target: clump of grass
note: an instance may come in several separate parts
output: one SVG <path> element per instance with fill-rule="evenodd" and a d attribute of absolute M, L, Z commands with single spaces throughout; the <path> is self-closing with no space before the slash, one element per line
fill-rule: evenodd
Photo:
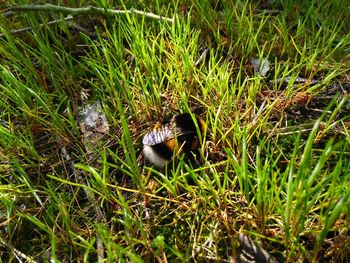
<path fill-rule="evenodd" d="M 321 6 L 315 1 L 306 4 L 272 1 L 265 5 L 239 1 L 235 4 L 216 1 L 173 2 L 166 5 L 158 1 L 149 5 L 128 1 L 120 7 L 145 10 L 175 18 L 173 24 L 130 14 L 112 18 L 77 17 L 72 22 L 64 21 L 45 26 L 47 20 L 60 20 L 62 16 L 52 13 L 17 13 L 10 17 L 1 16 L 0 54 L 2 58 L 0 88 L 0 183 L 0 235 L 1 257 L 6 261 L 32 259 L 38 256 L 52 258 L 57 261 L 192 261 L 232 261 L 239 252 L 238 234 L 244 231 L 280 261 L 334 261 L 347 262 L 349 253 L 349 125 L 348 68 L 350 36 L 347 24 L 339 18 L 349 19 L 339 1 Z M 179 155 L 162 170 L 148 167 L 142 159 L 142 136 L 158 121 L 164 121 L 179 113 L 199 110 L 209 126 L 198 154 L 191 162 Z M 80 108 L 100 101 L 111 132 L 88 150 L 78 123 Z M 270 70 L 264 78 L 253 70 L 251 57 L 270 60 Z M 107 8 L 114 8 L 110 2 L 81 1 L 81 6 L 92 5 Z M 11 30 L 28 26 L 33 29 L 25 33 L 11 34 Z M 300 83 L 300 76 L 308 80 Z"/>

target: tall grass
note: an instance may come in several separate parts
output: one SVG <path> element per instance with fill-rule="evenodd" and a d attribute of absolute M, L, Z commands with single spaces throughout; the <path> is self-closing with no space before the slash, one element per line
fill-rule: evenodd
<path fill-rule="evenodd" d="M 132 14 L 115 17 L 82 16 L 48 26 L 46 21 L 62 19 L 60 14 L 33 12 L 20 13 L 7 17 L 1 15 L 0 55 L 2 59 L 0 74 L 0 255 L 4 262 L 35 259 L 39 256 L 57 261 L 111 262 L 188 261 L 230 261 L 239 254 L 238 234 L 245 233 L 281 262 L 315 262 L 322 261 L 347 262 L 349 257 L 349 125 L 348 68 L 350 37 L 348 29 L 349 11 L 344 1 L 326 2 L 271 1 L 267 3 L 203 1 L 148 2 L 127 1 L 119 4 L 119 8 L 144 10 L 175 18 L 173 24 Z M 191 161 L 179 154 L 161 170 L 150 166 L 142 157 L 142 137 L 157 122 L 166 122 L 175 114 L 192 111 L 200 114 L 209 126 L 201 140 L 201 147 Z M 98 142 L 86 141 L 79 124 L 81 120 L 80 109 L 100 101 L 110 129 Z M 270 70 L 265 78 L 254 72 L 251 57 L 270 60 Z M 114 9 L 114 1 L 80 1 L 80 6 L 91 5 Z M 11 30 L 31 26 L 31 31 L 12 35 Z M 299 83 L 300 76 L 310 82 Z M 299 99 L 300 95 L 306 96 L 306 100 Z"/>

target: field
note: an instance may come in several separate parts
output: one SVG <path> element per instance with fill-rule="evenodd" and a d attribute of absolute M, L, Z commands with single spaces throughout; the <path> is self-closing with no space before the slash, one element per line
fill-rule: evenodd
<path fill-rule="evenodd" d="M 9 1 L 0 2 L 0 262 L 262 262 L 256 253 L 249 253 L 241 237 L 246 237 L 264 252 L 270 262 L 350 262 L 350 7 L 345 0 L 278 1 L 245 1 L 193 0 L 163 1 L 61 0 L 45 6 L 45 1 Z M 164 168 L 154 167 L 143 155 L 143 137 L 157 125 L 167 123 L 172 117 L 182 113 L 190 113 L 203 118 L 207 127 L 204 134 L 199 134 L 199 148 L 188 156 L 176 152 Z"/>

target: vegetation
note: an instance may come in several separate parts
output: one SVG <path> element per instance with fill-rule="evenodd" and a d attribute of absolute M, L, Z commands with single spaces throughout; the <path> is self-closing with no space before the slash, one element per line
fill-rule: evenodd
<path fill-rule="evenodd" d="M 12 5 L 23 5 L 29 2 L 9 0 L 1 2 L 0 77 L 0 261 L 10 262 L 52 259 L 58 262 L 141 262 L 232 261 L 239 253 L 239 233 L 245 233 L 280 262 L 348 262 L 350 257 L 350 139 L 349 73 L 350 53 L 350 8 L 346 0 L 326 1 L 215 1 L 113 1 L 104 0 L 51 1 L 58 5 L 75 8 L 90 6 L 128 11 L 118 15 L 104 14 L 71 16 L 67 13 L 10 9 Z M 196 157 L 190 162 L 179 155 L 163 169 L 152 168 L 142 157 L 142 138 L 158 120 L 163 122 L 182 112 L 198 112 L 206 121 L 208 128 Z M 90 105 L 100 105 L 106 121 L 101 117 L 103 130 L 85 131 L 82 110 Z M 151 12 L 171 19 L 151 18 L 132 10 Z M 37 5 L 46 1 L 33 1 Z"/>

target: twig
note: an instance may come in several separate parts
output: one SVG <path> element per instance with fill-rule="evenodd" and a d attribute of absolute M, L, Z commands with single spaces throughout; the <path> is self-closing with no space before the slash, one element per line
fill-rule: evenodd
<path fill-rule="evenodd" d="M 104 247 L 103 242 L 101 237 L 97 232 L 96 237 L 96 243 L 97 251 L 98 263 L 104 262 Z M 95 208 L 97 223 L 104 223 L 106 222 L 104 214 L 101 209 L 95 201 L 93 201 Z"/>
<path fill-rule="evenodd" d="M 90 190 L 84 187 L 83 190 L 87 198 L 93 205 L 94 206 L 96 215 L 97 223 L 100 223 L 105 222 L 105 218 L 103 213 L 99 206 L 93 197 L 93 193 L 89 191 Z M 83 185 L 87 186 L 87 184 L 83 178 L 79 174 L 75 167 L 74 161 L 68 153 L 66 148 L 62 146 L 61 151 L 63 158 L 70 162 L 71 168 L 75 178 L 75 181 L 78 182 Z M 97 233 L 96 233 L 97 255 L 97 262 L 103 262 L 104 256 L 104 248 L 102 240 L 99 234 Z"/>
<path fill-rule="evenodd" d="M 19 261 L 17 262 L 22 262 L 21 258 L 27 261 L 28 262 L 36 263 L 37 261 L 34 260 L 30 257 L 26 255 L 22 252 L 15 248 L 14 248 L 8 244 L 1 238 L 0 241 L 0 245 L 1 245 L 10 249 L 14 255 L 14 257 Z"/>
<path fill-rule="evenodd" d="M 41 23 L 40 26 L 49 25 L 55 24 L 60 22 L 63 21 L 68 21 L 73 19 L 74 17 L 71 15 L 69 15 L 62 19 L 59 19 L 47 22 L 48 23 Z M 32 29 L 32 27 L 27 27 L 19 29 L 10 31 L 11 34 L 16 34 L 25 32 L 33 30 Z M 0 34 L 0 38 L 5 36 L 5 34 Z"/>
<path fill-rule="evenodd" d="M 208 52 L 209 50 L 209 48 L 206 48 L 203 52 L 199 58 L 195 63 L 195 66 L 197 66 L 201 63 Z"/>
<path fill-rule="evenodd" d="M 173 24 L 175 18 L 169 18 L 162 16 L 157 15 L 152 13 L 133 9 L 127 10 L 117 10 L 90 6 L 81 8 L 75 8 L 59 6 L 47 3 L 42 5 L 37 5 L 33 4 L 17 6 L 11 6 L 8 10 L 15 11 L 49 11 L 72 15 L 72 16 L 77 15 L 93 15 L 110 16 L 128 14 L 135 14 L 144 16 L 152 19 L 163 20 Z"/>
<path fill-rule="evenodd" d="M 8 18 L 14 15 L 16 13 L 12 11 L 8 11 L 6 12 L 1 14 L 2 16 Z"/>
<path fill-rule="evenodd" d="M 305 84 L 314 85 L 319 83 L 322 81 L 312 79 L 312 80 L 307 79 L 302 77 L 297 76 L 295 79 L 293 79 L 289 76 L 282 78 L 278 78 L 275 80 L 270 80 L 269 83 L 273 83 L 280 84 L 282 82 L 288 83 L 294 80 L 294 84 Z"/>

